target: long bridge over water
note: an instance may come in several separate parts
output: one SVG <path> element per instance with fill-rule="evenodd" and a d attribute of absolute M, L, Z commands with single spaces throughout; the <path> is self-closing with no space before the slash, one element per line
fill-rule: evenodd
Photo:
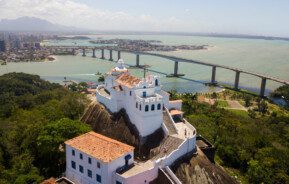
<path fill-rule="evenodd" d="M 274 77 L 267 75 L 249 71 L 233 67 L 205 62 L 196 60 L 181 58 L 162 54 L 136 51 L 120 50 L 114 47 L 104 46 L 106 47 L 92 47 L 84 46 L 86 47 L 78 46 L 45 46 L 45 47 L 55 51 L 63 50 L 72 52 L 71 54 L 75 55 L 77 51 L 82 51 L 82 56 L 86 56 L 88 50 L 92 51 L 92 57 L 96 58 L 96 51 L 101 49 L 101 54 L 100 59 L 105 59 L 105 50 L 109 50 L 109 60 L 113 62 L 113 51 L 117 51 L 117 59 L 121 59 L 121 52 L 131 53 L 136 55 L 136 62 L 135 67 L 141 67 L 140 62 L 140 55 L 146 55 L 159 57 L 164 58 L 170 60 L 174 62 L 174 72 L 170 76 L 174 77 L 178 77 L 184 74 L 179 74 L 178 69 L 179 63 L 183 62 L 188 63 L 198 64 L 207 66 L 212 67 L 211 84 L 217 84 L 216 79 L 216 69 L 221 68 L 233 71 L 235 72 L 235 76 L 234 87 L 237 91 L 239 88 L 239 84 L 240 74 L 242 73 L 255 76 L 261 78 L 261 83 L 259 95 L 262 97 L 265 95 L 266 81 L 269 80 L 277 82 L 282 84 L 289 85 L 289 81 L 280 79 L 276 77 Z"/>

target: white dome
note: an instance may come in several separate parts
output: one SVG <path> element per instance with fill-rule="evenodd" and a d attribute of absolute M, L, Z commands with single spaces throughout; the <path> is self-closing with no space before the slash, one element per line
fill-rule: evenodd
<path fill-rule="evenodd" d="M 117 63 L 117 65 L 118 63 L 117 68 L 123 70 L 121 69 L 125 69 L 125 68 L 124 64 L 125 66 L 123 59 L 119 59 Z"/>

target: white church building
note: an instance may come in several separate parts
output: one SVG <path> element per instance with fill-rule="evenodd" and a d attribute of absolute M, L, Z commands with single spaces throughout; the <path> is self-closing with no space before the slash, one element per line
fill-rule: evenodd
<path fill-rule="evenodd" d="M 97 100 L 104 105 L 109 111 L 113 112 L 117 112 L 124 107 L 132 123 L 136 126 L 139 131 L 142 138 L 151 134 L 159 128 L 160 128 L 163 122 L 163 107 L 169 105 L 169 94 L 161 90 L 161 86 L 159 77 L 150 75 L 142 79 L 136 77 L 131 75 L 124 65 L 124 61 L 120 59 L 116 67 L 114 68 L 106 75 L 104 85 L 98 86 L 96 96 Z M 176 104 L 180 108 L 181 104 Z"/>
<path fill-rule="evenodd" d="M 168 93 L 162 90 L 162 86 L 160 82 L 160 77 L 155 75 L 148 75 L 141 79 L 131 75 L 123 62 L 120 58 L 116 67 L 106 74 L 104 84 L 97 87 L 96 92 L 97 101 L 102 104 L 112 113 L 125 109 L 131 122 L 137 128 L 140 138 L 148 136 L 157 130 L 162 129 L 165 135 L 170 141 L 168 146 L 165 141 L 159 153 L 149 160 L 145 162 L 138 162 L 134 160 L 133 147 L 101 135 L 91 132 L 72 139 L 66 142 L 66 160 L 67 164 L 66 173 L 66 177 L 73 182 L 86 184 L 95 183 L 122 184 L 143 184 L 148 183 L 154 180 L 158 177 L 159 170 L 164 170 L 172 176 L 169 177 L 173 182 L 178 183 L 177 178 L 170 169 L 169 166 L 186 154 L 194 152 L 196 148 L 196 129 L 183 118 L 183 113 L 181 110 L 182 104 L 181 100 L 170 101 Z M 111 158 L 108 162 L 107 158 Z M 101 165 L 101 170 L 98 165 Z M 174 143 L 174 145 L 169 144 Z"/>

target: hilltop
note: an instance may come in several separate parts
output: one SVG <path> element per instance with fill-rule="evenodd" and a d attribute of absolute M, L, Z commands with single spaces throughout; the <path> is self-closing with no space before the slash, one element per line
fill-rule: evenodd
<path fill-rule="evenodd" d="M 0 22 L 0 31 L 33 31 L 37 32 L 42 31 L 46 32 L 57 31 L 76 31 L 80 30 L 73 27 L 69 27 L 52 23 L 46 20 L 38 18 L 32 17 L 18 17 L 20 18 L 12 19 L 2 19 Z"/>
<path fill-rule="evenodd" d="M 54 84 L 41 79 L 40 76 L 21 73 L 11 73 L 0 76 L 0 184 L 17 183 L 39 183 L 44 179 L 52 176 L 57 177 L 64 171 L 65 166 L 64 141 L 86 132 L 90 131 L 90 127 L 78 121 L 84 110 L 88 102 L 85 96 L 69 91 L 58 84 Z"/>

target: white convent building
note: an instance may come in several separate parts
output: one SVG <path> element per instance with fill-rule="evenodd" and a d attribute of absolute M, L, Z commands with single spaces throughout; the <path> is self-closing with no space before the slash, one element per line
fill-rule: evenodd
<path fill-rule="evenodd" d="M 137 128 L 140 138 L 145 138 L 157 130 L 162 129 L 166 138 L 164 142 L 160 145 L 159 150 L 151 159 L 144 162 L 137 162 L 134 158 L 133 147 L 93 132 L 88 133 L 67 141 L 66 144 L 66 177 L 74 183 L 88 184 L 93 183 L 118 184 L 143 184 L 148 183 L 156 179 L 159 173 L 163 172 L 174 183 L 178 183 L 177 178 L 169 168 L 176 160 L 189 153 L 190 154 L 196 150 L 196 129 L 183 118 L 183 113 L 181 110 L 182 104 L 182 100 L 169 101 L 169 94 L 161 89 L 162 87 L 159 76 L 148 75 L 141 79 L 131 75 L 125 66 L 123 60 L 119 59 L 116 67 L 106 74 L 104 84 L 97 87 L 96 92 L 97 101 L 102 104 L 112 113 L 125 109 L 131 122 Z"/>
<path fill-rule="evenodd" d="M 104 85 L 100 85 L 97 89 L 96 97 L 99 102 L 106 106 L 107 109 L 112 112 L 117 112 L 123 108 L 125 109 L 131 121 L 137 128 L 142 138 L 151 134 L 155 131 L 160 128 L 163 122 L 163 107 L 169 105 L 169 94 L 161 90 L 161 85 L 158 76 L 154 76 L 150 75 L 142 79 L 132 76 L 124 65 L 122 58 L 118 62 L 116 67 L 114 68 L 106 75 Z M 176 104 L 180 109 L 180 104 Z"/>

